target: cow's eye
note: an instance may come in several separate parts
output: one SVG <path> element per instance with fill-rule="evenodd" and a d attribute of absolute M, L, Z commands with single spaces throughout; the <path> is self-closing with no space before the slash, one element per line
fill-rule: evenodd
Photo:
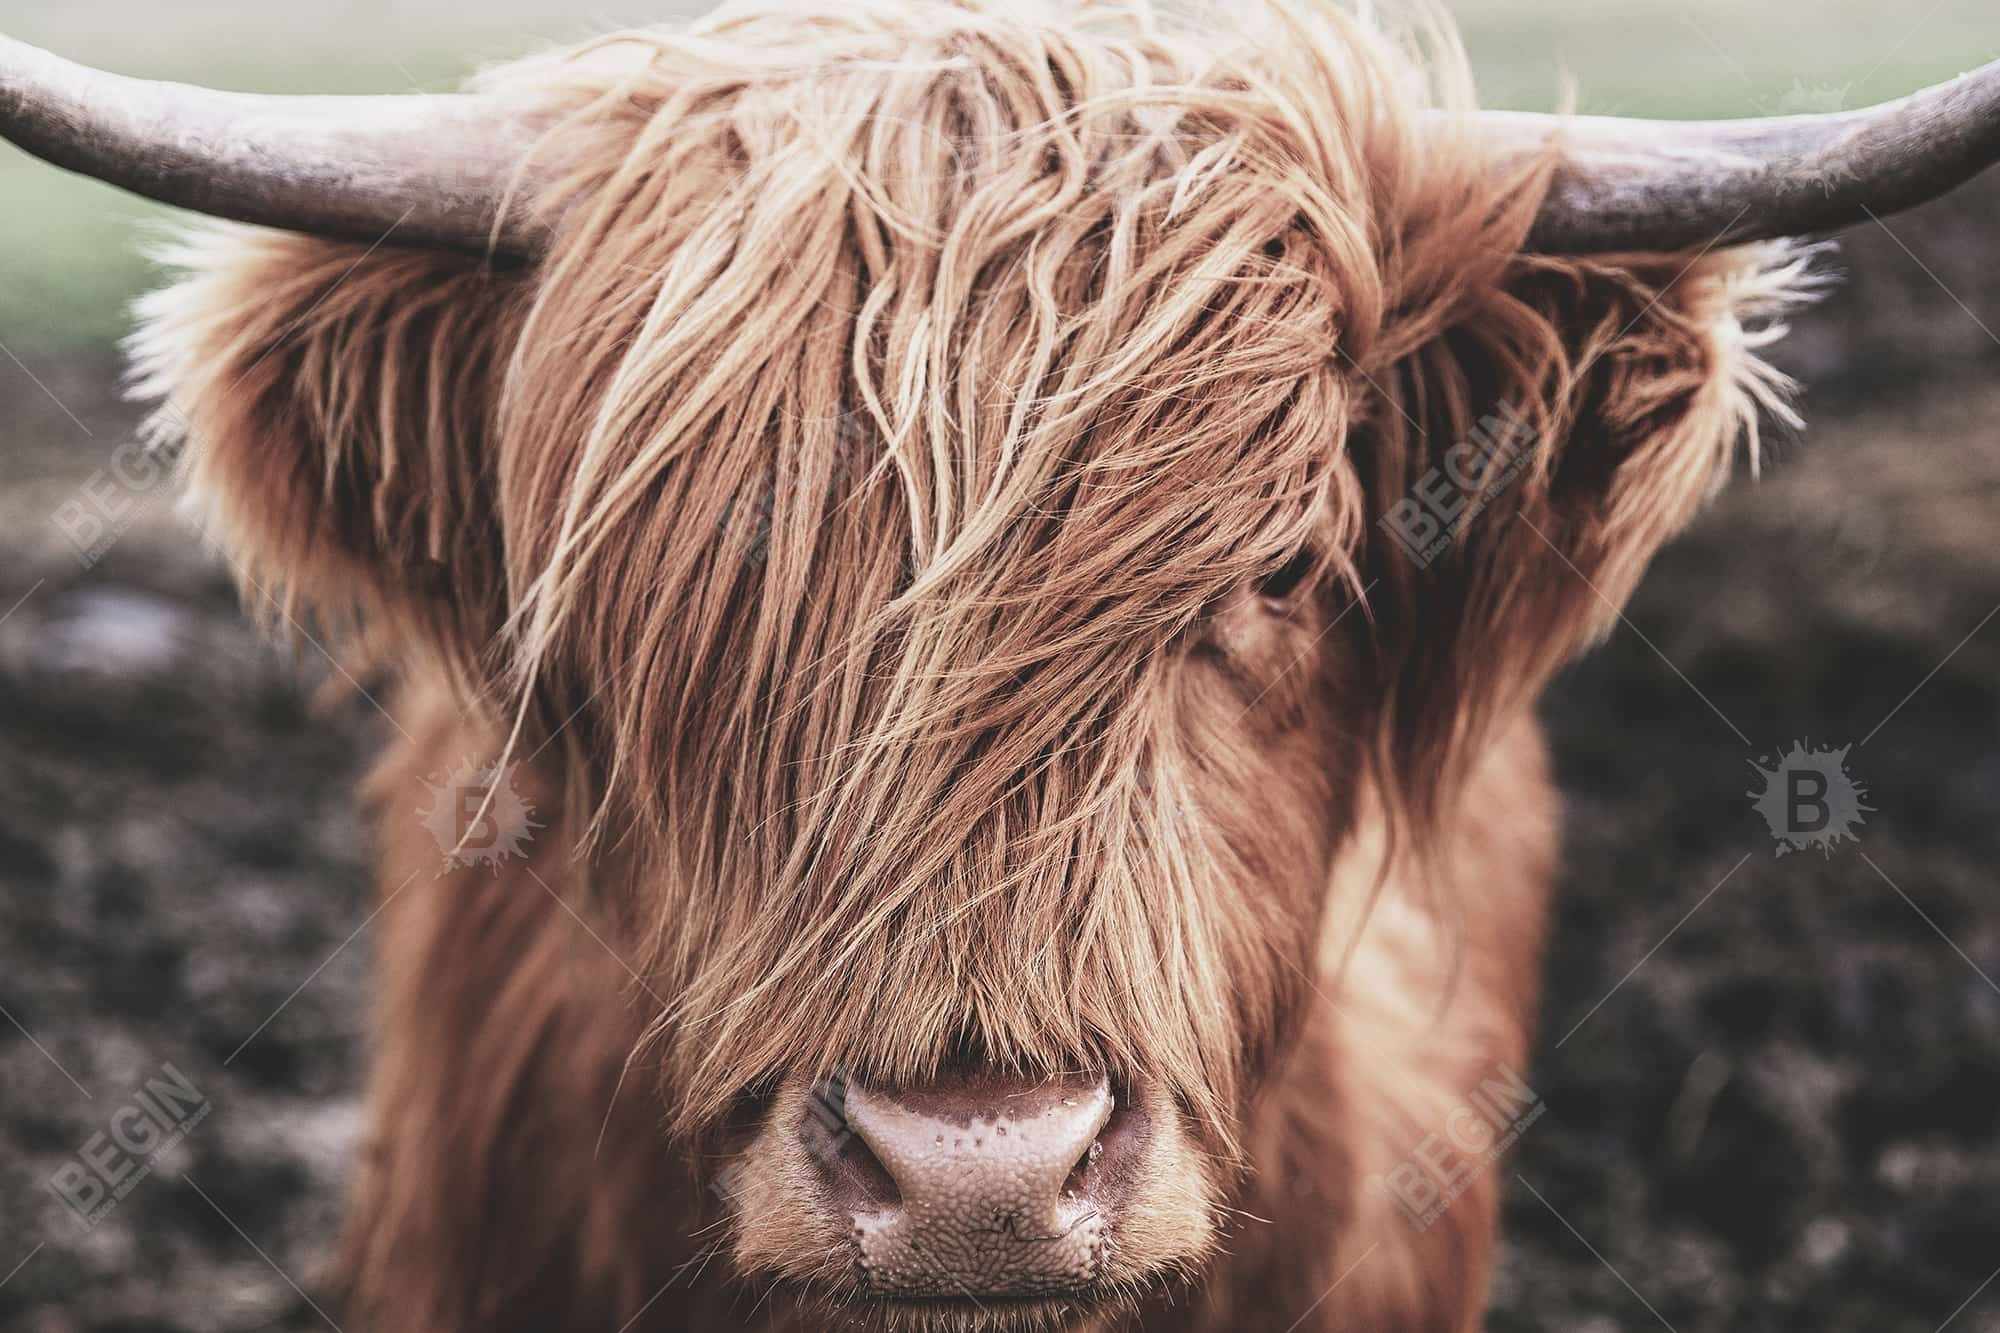
<path fill-rule="evenodd" d="M 1282 566 L 1263 577 L 1259 582 L 1258 591 L 1262 596 L 1276 600 L 1288 599 L 1296 592 L 1316 566 L 1316 557 L 1310 549 L 1301 549 Z"/>

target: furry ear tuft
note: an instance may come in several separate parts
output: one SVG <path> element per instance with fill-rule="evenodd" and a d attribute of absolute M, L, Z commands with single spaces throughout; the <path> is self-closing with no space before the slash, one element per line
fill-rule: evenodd
<path fill-rule="evenodd" d="M 1505 278 L 1381 380 L 1388 402 L 1355 447 L 1372 468 L 1379 523 L 1365 559 L 1378 581 L 1369 643 L 1382 708 L 1377 761 L 1419 844 L 1450 817 L 1452 799 L 1495 726 L 1530 704 L 1556 670 L 1609 631 L 1653 556 L 1723 484 L 1740 446 L 1756 461 L 1761 416 L 1800 425 L 1788 402 L 1792 384 L 1757 354 L 1784 332 L 1783 314 L 1819 293 L 1811 249 L 1775 243 L 1705 255 L 1567 259 L 1518 258 Z"/>
<path fill-rule="evenodd" d="M 267 619 L 291 622 L 305 612 L 347 626 L 365 619 L 370 635 L 438 656 L 463 682 L 506 616 L 493 478 L 494 409 L 525 306 L 523 279 L 450 255 L 345 244 L 232 225 L 199 226 L 157 257 L 182 276 L 141 300 L 127 349 L 133 362 L 129 396 L 158 404 L 145 429 L 156 448 L 191 446 L 182 461 L 196 500 L 244 584 L 247 602 Z"/>

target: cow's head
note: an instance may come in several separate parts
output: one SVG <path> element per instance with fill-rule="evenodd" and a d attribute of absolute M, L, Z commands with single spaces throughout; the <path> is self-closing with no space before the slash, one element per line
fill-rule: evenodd
<path fill-rule="evenodd" d="M 1425 856 L 1485 738 L 1612 615 L 1654 550 L 1716 485 L 1775 382 L 1753 357 L 1760 329 L 1800 282 L 1795 252 L 1745 242 L 1912 201 L 1957 168 L 1870 161 L 1887 121 L 1680 130 L 1479 118 L 1427 109 L 1416 65 L 1385 39 L 1323 9 L 1279 4 L 1255 31 L 1169 37 L 1122 9 L 1084 24 L 1006 6 L 908 3 L 713 21 L 695 38 L 648 32 L 493 77 L 473 100 L 373 104 L 329 130 L 310 111 L 120 87 L 162 119 L 237 116 L 235 134 L 177 132 L 165 159 L 130 115 L 49 155 L 137 184 L 226 215 L 350 240 L 220 227 L 182 247 L 183 281 L 148 301 L 137 356 L 230 551 L 263 592 L 363 620 L 402 657 L 430 662 L 565 783 L 586 888 L 659 1003 L 647 1046 L 674 1139 L 723 1162 L 736 1265 L 924 1316 L 1009 1300 L 1055 1315 L 1142 1291 L 1210 1256 L 1239 1178 L 1250 1113 L 1343 940 L 1328 929 L 1330 884 L 1367 897 L 1373 859 Z M 34 53 L 14 59 L 17 125 L 26 68 L 74 124 L 99 85 Z M 1778 152 L 1824 168 L 1809 189 L 1767 165 Z"/>

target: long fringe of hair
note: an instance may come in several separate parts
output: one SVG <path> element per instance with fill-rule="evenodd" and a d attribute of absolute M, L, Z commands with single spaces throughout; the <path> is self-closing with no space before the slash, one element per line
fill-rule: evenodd
<path fill-rule="evenodd" d="M 960 1050 L 1023 1067 L 1099 1063 L 1161 1079 L 1229 1144 L 1254 1035 L 1274 1030 L 1290 943 L 1247 879 L 1258 812 L 1221 810 L 1197 785 L 1168 684 L 1180 650 L 1225 596 L 1309 550 L 1331 601 L 1366 600 L 1347 628 L 1376 685 L 1352 710 L 1373 731 L 1378 800 L 1423 842 L 1482 733 L 1603 624 L 1649 554 L 1711 488 L 1769 383 L 1731 328 L 1798 277 L 1773 253 L 1686 260 L 1526 261 L 1520 255 L 1551 161 L 1495 162 L 1465 125 L 1472 83 L 1446 24 L 1397 39 L 1325 2 L 1270 0 L 1205 24 L 1167 23 L 1140 0 L 1070 6 L 1003 0 L 859 0 L 821 7 L 735 5 L 686 32 L 630 32 L 486 77 L 550 117 L 539 160 L 562 173 L 534 202 L 558 222 L 554 247 L 529 271 L 219 228 L 176 253 L 192 275 L 142 309 L 140 393 L 174 398 L 163 434 L 194 424 L 193 476 L 257 588 L 400 627 L 497 709 L 519 755 L 558 737 L 600 861 L 637 886 L 677 1124 L 712 1120 L 733 1094 L 800 1063 L 915 1080 Z M 1512 402 L 1537 442 L 1505 505 L 1431 572 L 1397 565 L 1374 521 L 1482 412 Z"/>

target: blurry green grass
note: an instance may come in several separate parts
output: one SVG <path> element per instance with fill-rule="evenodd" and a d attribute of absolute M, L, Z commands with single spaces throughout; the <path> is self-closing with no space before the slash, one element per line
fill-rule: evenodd
<path fill-rule="evenodd" d="M 1455 0 L 1457 14 L 1489 105 L 1546 110 L 1572 81 L 1581 111 L 1610 114 L 1699 117 L 1762 114 L 1861 105 L 1891 97 L 2000 56 L 2000 14 L 1988 0 L 1922 0 L 1777 0 L 1751 7 L 1729 0 Z M 352 0 L 279 13 L 235 0 L 190 0 L 142 5 L 133 0 L 85 0 L 53 12 L 43 0 L 0 0 L 0 31 L 123 72 L 258 91 L 381 92 L 443 89 L 481 63 L 594 31 L 699 10 L 698 0 L 672 0 L 583 12 L 550 0 L 488 0 L 475 18 L 438 0 Z M 0 340 L 19 355 L 56 356 L 106 347 L 125 329 L 125 305 L 154 278 L 142 252 L 172 218 L 171 212 L 61 173 L 0 146 Z"/>

